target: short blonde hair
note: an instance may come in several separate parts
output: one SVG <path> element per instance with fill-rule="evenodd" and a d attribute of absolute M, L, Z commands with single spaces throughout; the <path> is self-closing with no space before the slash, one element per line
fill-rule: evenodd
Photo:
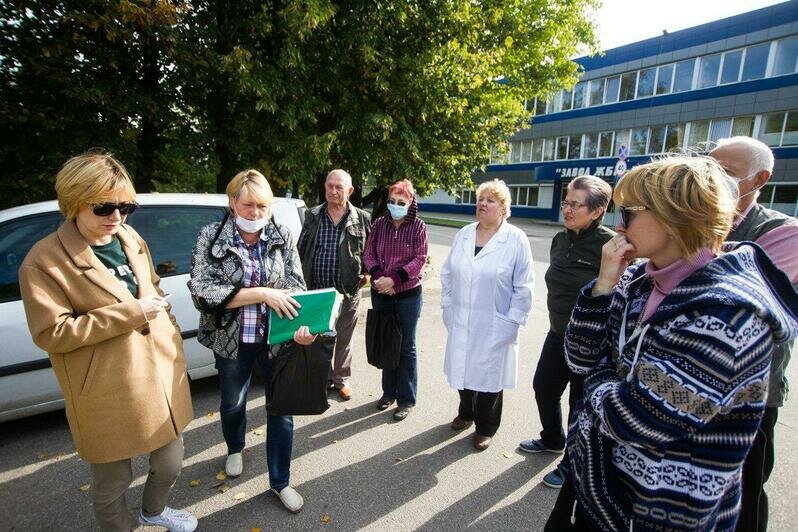
<path fill-rule="evenodd" d="M 645 206 L 676 241 L 679 248 L 685 258 L 693 257 L 701 248 L 708 247 L 717 253 L 728 234 L 737 208 L 731 182 L 720 165 L 712 158 L 704 156 L 675 156 L 666 157 L 635 167 L 622 177 L 616 186 L 612 197 L 618 206 Z"/>
<path fill-rule="evenodd" d="M 249 169 L 240 172 L 234 176 L 226 188 L 226 193 L 231 200 L 235 201 L 243 192 L 247 197 L 270 204 L 273 200 L 273 193 L 269 184 L 265 177 L 259 172 L 253 169 Z"/>
<path fill-rule="evenodd" d="M 484 182 L 477 187 L 476 192 L 477 201 L 486 193 L 490 194 L 496 198 L 502 206 L 504 210 L 503 215 L 503 219 L 506 219 L 510 217 L 511 194 L 509 189 L 503 180 L 496 179 Z"/>
<path fill-rule="evenodd" d="M 70 158 L 63 166 L 56 176 L 55 183 L 55 189 L 60 210 L 69 221 L 75 219 L 82 208 L 90 205 L 112 201 L 115 194 L 120 193 L 124 196 L 124 202 L 135 202 L 136 193 L 132 182 L 124 166 L 110 154 L 90 152 Z"/>

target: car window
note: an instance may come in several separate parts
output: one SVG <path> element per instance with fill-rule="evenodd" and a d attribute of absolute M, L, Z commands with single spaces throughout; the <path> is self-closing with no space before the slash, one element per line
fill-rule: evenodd
<path fill-rule="evenodd" d="M 189 273 L 192 252 L 201 228 L 207 224 L 221 220 L 224 215 L 224 209 L 220 207 L 186 206 L 140 206 L 126 221 L 135 228 L 146 242 L 151 252 L 156 271 L 162 277 Z"/>
<path fill-rule="evenodd" d="M 9 221 L 0 226 L 0 301 L 6 301 L 20 299 L 20 293 L 18 281 L 18 271 L 25 257 L 35 243 L 51 233 L 55 232 L 64 220 L 63 216 L 57 212 L 30 216 Z"/>

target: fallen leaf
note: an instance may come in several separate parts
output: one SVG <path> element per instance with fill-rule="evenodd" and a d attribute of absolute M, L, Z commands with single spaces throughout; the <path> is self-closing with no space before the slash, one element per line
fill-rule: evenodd
<path fill-rule="evenodd" d="M 338 440 L 333 440 L 332 443 L 338 443 Z"/>
<path fill-rule="evenodd" d="M 47 456 L 47 454 L 45 453 L 38 453 L 36 456 L 37 460 L 44 460 Z"/>
<path fill-rule="evenodd" d="M 254 435 L 260 436 L 264 434 L 264 430 L 262 429 L 256 429 L 252 431 Z"/>
<path fill-rule="evenodd" d="M 368 393 L 368 396 L 371 397 L 373 396 L 373 393 Z"/>
<path fill-rule="evenodd" d="M 219 488 L 221 486 L 225 484 L 226 483 L 222 481 L 211 485 L 210 488 L 213 489 Z"/>
<path fill-rule="evenodd" d="M 252 529 L 251 527 L 251 532 L 262 532 L 262 529 L 258 527 L 253 527 Z"/>
<path fill-rule="evenodd" d="M 241 492 L 234 494 L 234 500 L 242 500 L 246 497 L 246 493 L 242 492 Z"/>
<path fill-rule="evenodd" d="M 217 474 L 215 478 L 218 480 L 226 480 L 226 474 L 224 470 L 220 470 L 218 474 Z"/>
<path fill-rule="evenodd" d="M 79 488 L 80 490 L 85 492 L 89 490 L 91 485 L 88 482 L 87 484 L 81 485 Z"/>
<path fill-rule="evenodd" d="M 229 490 L 232 489 L 227 484 L 223 483 L 216 489 L 221 493 L 224 493 Z"/>
<path fill-rule="evenodd" d="M 505 451 L 504 450 L 503 455 L 505 458 L 510 458 L 512 457 L 512 453 L 509 452 L 509 451 Z"/>
<path fill-rule="evenodd" d="M 344 409 L 345 411 L 349 411 L 350 409 L 350 407 L 345 407 Z"/>
<path fill-rule="evenodd" d="M 395 461 L 397 462 L 401 462 L 404 461 L 404 458 L 399 457 L 395 457 Z"/>
<path fill-rule="evenodd" d="M 196 479 L 189 481 L 189 486 L 192 487 L 196 487 L 200 485 L 201 483 L 201 481 L 197 479 Z"/>
<path fill-rule="evenodd" d="M 323 524 L 329 524 L 331 521 L 331 519 L 330 515 L 326 514 L 323 514 L 320 519 L 320 522 Z"/>
<path fill-rule="evenodd" d="M 206 414 L 206 417 L 211 418 L 215 416 L 215 412 L 210 412 Z"/>

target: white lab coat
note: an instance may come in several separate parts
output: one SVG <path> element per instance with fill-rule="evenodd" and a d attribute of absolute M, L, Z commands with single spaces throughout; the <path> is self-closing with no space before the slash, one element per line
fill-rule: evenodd
<path fill-rule="evenodd" d="M 442 291 L 441 302 L 444 324 L 448 332 L 444 365 L 444 370 L 450 386 L 455 389 L 466 389 L 485 392 L 497 392 L 506 388 L 515 388 L 517 381 L 518 330 L 525 324 L 532 306 L 534 271 L 529 240 L 521 230 L 504 221 L 497 232 L 475 257 L 474 253 L 477 223 L 470 224 L 458 231 L 441 273 Z"/>

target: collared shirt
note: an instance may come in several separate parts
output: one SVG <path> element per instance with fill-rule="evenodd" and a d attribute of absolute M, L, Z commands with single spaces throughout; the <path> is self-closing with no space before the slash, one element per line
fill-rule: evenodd
<path fill-rule="evenodd" d="M 262 242 L 263 234 L 254 245 L 249 245 L 243 241 L 238 231 L 233 230 L 233 240 L 242 257 L 242 266 L 244 271 L 243 284 L 244 288 L 261 286 L 261 280 L 264 276 L 263 271 L 264 267 L 263 256 L 265 249 Z M 268 316 L 268 306 L 264 303 L 244 305 L 241 309 L 241 319 L 240 338 L 242 343 L 263 343 Z"/>
<path fill-rule="evenodd" d="M 342 291 L 340 279 L 340 269 L 338 247 L 343 229 L 349 216 L 349 207 L 337 225 L 333 221 L 329 216 L 329 212 L 325 209 L 324 214 L 321 218 L 316 238 L 315 251 L 313 258 L 313 284 L 312 289 L 335 287 L 338 291 Z"/>

